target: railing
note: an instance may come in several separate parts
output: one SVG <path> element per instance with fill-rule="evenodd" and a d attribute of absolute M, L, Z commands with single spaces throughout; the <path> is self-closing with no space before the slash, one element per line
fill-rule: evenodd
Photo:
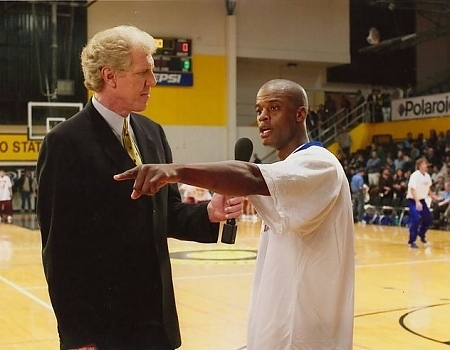
<path fill-rule="evenodd" d="M 345 127 L 348 131 L 352 129 L 363 122 L 369 121 L 371 113 L 369 103 L 365 102 L 350 111 L 342 109 L 327 118 L 326 122 L 314 128 L 309 131 L 310 138 L 314 140 L 319 141 L 326 147 L 330 146 L 334 142 L 342 127 Z M 326 127 L 323 126 L 325 123 Z"/>

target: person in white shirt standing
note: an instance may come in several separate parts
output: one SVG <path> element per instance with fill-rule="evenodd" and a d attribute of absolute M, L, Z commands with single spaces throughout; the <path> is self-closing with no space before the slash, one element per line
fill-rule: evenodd
<path fill-rule="evenodd" d="M 0 170 L 0 223 L 4 215 L 6 215 L 7 222 L 12 223 L 13 212 L 12 203 L 12 183 L 10 177 L 6 175 L 4 170 Z"/>
<path fill-rule="evenodd" d="M 431 190 L 432 182 L 431 178 L 428 172 L 428 162 L 426 158 L 419 158 L 416 162 L 416 168 L 417 170 L 412 173 L 408 182 L 407 196 L 409 209 L 410 222 L 409 231 L 409 239 L 408 243 L 411 248 L 419 248 L 415 242 L 419 235 L 421 242 L 425 244 L 427 243 L 425 235 L 432 222 L 432 216 L 426 201 L 429 196 L 434 200 L 437 198 Z"/>
<path fill-rule="evenodd" d="M 250 305 L 247 350 L 302 349 L 327 350 L 333 349 L 352 350 L 354 296 L 354 228 L 349 184 L 342 167 L 337 158 L 318 142 L 309 141 L 306 123 L 308 104 L 306 92 L 299 84 L 289 80 L 277 79 L 267 82 L 258 91 L 255 105 L 256 119 L 262 144 L 276 149 L 279 162 L 268 164 L 257 164 L 240 161 L 229 161 L 198 164 L 145 164 L 115 176 L 115 180 L 135 179 L 132 198 L 138 198 L 143 194 L 153 195 L 168 183 L 187 183 L 231 196 L 247 196 L 263 221 Z"/>

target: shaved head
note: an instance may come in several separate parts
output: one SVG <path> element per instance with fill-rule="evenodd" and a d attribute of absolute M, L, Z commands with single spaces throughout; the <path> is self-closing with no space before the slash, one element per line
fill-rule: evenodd
<path fill-rule="evenodd" d="M 267 82 L 261 86 L 260 91 L 264 90 L 267 91 L 276 91 L 284 95 L 290 99 L 294 104 L 294 108 L 300 107 L 304 107 L 308 108 L 308 102 L 307 95 L 303 87 L 296 83 L 292 81 L 284 79 L 274 79 Z"/>

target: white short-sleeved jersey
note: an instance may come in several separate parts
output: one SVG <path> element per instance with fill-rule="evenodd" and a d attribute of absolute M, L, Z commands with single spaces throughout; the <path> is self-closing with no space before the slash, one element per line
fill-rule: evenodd
<path fill-rule="evenodd" d="M 249 196 L 263 222 L 251 297 L 247 346 L 249 350 L 301 349 L 326 350 L 336 349 L 347 350 L 352 349 L 354 306 L 354 237 L 352 205 L 348 181 L 340 164 L 335 156 L 323 147 L 313 146 L 306 149 L 293 153 L 283 161 L 271 164 L 258 164 L 270 192 L 270 196 Z"/>
<path fill-rule="evenodd" d="M 432 184 L 431 176 L 427 173 L 423 174 L 419 170 L 415 170 L 411 175 L 409 179 L 408 184 L 407 198 L 414 199 L 411 189 L 414 189 L 416 193 L 416 198 L 420 200 L 428 198 L 430 188 Z"/>
<path fill-rule="evenodd" d="M 10 190 L 12 187 L 12 183 L 10 178 L 6 175 L 0 177 L 0 201 L 11 200 L 11 194 Z"/>

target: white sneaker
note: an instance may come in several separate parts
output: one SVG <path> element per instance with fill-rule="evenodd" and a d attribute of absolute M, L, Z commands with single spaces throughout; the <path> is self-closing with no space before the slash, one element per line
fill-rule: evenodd
<path fill-rule="evenodd" d="M 12 223 L 13 219 L 12 216 L 8 216 L 7 219 L 7 223 Z"/>

